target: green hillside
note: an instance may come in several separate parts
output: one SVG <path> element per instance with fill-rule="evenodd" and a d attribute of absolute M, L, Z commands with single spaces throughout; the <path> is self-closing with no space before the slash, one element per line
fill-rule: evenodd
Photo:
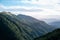
<path fill-rule="evenodd" d="M 0 40 L 21 40 L 22 39 L 20 30 L 19 29 L 17 26 L 18 26 L 18 21 L 17 23 L 9 19 L 9 17 L 12 18 L 14 17 L 10 17 L 13 15 L 9 14 L 8 14 L 4 12 L 3 12 L 1 13 L 0 14 L 0 36 L 1 34 L 0 38 L 2 38 Z"/>
<path fill-rule="evenodd" d="M 47 34 L 43 36 L 37 38 L 34 40 L 60 40 L 60 29 L 58 29 L 54 30 L 54 31 Z"/>
<path fill-rule="evenodd" d="M 32 24 L 30 22 L 28 22 L 28 20 L 25 19 L 26 20 L 26 23 L 24 21 L 21 21 L 22 19 L 19 19 L 19 18 L 18 19 L 16 15 L 11 14 L 10 12 L 0 12 L 0 40 L 34 40 L 34 38 L 36 38 L 45 34 L 48 33 L 50 31 L 50 29 L 52 29 L 51 26 L 42 21 L 42 22 L 37 20 L 38 21 L 37 23 L 36 22 L 34 23 L 33 21 Z M 36 19 L 34 19 L 35 21 Z M 31 20 L 29 19 L 29 20 Z M 32 18 L 33 19 L 33 18 Z M 39 23 L 38 22 L 39 22 Z M 28 23 L 29 23 L 29 24 Z M 34 25 L 35 25 L 35 26 Z M 49 29 L 49 30 L 48 29 Z"/>

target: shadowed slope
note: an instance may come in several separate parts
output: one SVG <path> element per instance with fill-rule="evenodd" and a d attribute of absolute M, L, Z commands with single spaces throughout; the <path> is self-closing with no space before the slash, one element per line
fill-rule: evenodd
<path fill-rule="evenodd" d="M 32 28 L 36 30 L 34 31 L 38 31 L 37 32 L 39 31 L 42 32 L 43 34 L 43 32 L 47 33 L 53 30 L 54 28 L 49 25 L 43 21 L 35 19 L 35 18 L 28 16 L 20 14 L 21 15 L 17 15 L 17 18 L 22 22 L 28 25 Z M 40 30 L 41 30 L 42 31 L 40 31 Z"/>
<path fill-rule="evenodd" d="M 35 39 L 36 40 L 60 40 L 60 29 L 58 29 L 54 30 L 54 31 L 49 33 L 45 35 Z"/>
<path fill-rule="evenodd" d="M 0 31 L 1 33 L 0 33 L 1 36 L 0 36 L 0 39 L 2 39 L 2 40 L 33 40 L 34 38 L 44 35 L 44 34 L 48 33 L 49 31 L 51 31 L 50 29 L 51 29 L 51 26 L 50 26 L 44 22 L 42 21 L 39 21 L 36 19 L 33 18 L 31 20 L 30 19 L 29 20 L 22 17 L 20 20 L 18 17 L 16 17 L 16 15 L 11 14 L 10 12 L 2 12 L 0 13 Z M 25 19 L 25 21 L 23 21 L 22 19 Z M 36 20 L 34 21 L 34 20 Z M 27 17 L 26 17 L 27 18 Z M 33 19 L 34 19 L 34 20 Z M 36 22 L 35 22 L 36 21 Z"/>

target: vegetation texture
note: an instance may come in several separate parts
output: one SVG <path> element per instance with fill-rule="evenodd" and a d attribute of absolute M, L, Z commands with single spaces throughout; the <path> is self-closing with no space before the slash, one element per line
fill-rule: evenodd
<path fill-rule="evenodd" d="M 43 36 L 37 38 L 34 40 L 60 40 L 60 29 L 58 29 L 54 30 L 54 31 L 47 34 Z"/>
<path fill-rule="evenodd" d="M 38 20 L 28 16 L 23 16 L 25 15 L 22 16 L 18 16 L 17 14 L 17 16 L 12 14 L 9 12 L 0 12 L 0 40 L 34 40 L 34 38 L 41 36 L 51 31 L 52 27 L 44 22 L 42 21 L 38 21 Z M 24 19 L 24 17 L 25 17 L 25 18 Z"/>

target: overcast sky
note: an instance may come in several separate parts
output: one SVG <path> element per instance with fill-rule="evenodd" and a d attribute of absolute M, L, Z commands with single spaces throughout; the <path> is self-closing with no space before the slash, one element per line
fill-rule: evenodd
<path fill-rule="evenodd" d="M 38 18 L 40 17 L 43 18 L 47 17 L 48 15 L 59 15 L 60 17 L 60 0 L 0 0 L 0 11 L 9 11 L 14 13 L 12 14 L 23 14 L 32 16 Z M 52 17 L 55 18 L 53 16 Z M 46 15 L 47 15 L 47 16 L 46 17 Z M 56 16 L 56 17 L 57 17 L 58 16 Z M 51 17 L 51 16 L 50 16 L 50 17 Z"/>

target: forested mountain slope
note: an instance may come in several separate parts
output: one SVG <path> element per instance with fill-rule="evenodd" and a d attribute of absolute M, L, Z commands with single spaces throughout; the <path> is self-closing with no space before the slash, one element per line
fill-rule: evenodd
<path fill-rule="evenodd" d="M 43 36 L 37 38 L 34 40 L 60 40 L 60 29 L 57 29 Z"/>
<path fill-rule="evenodd" d="M 42 24 L 41 21 L 39 21 L 37 20 L 38 22 L 37 23 L 35 22 L 35 23 L 33 22 L 32 23 L 28 22 L 28 20 L 26 21 L 26 23 L 23 20 L 18 18 L 16 15 L 14 15 L 9 12 L 0 12 L 0 40 L 34 40 L 34 38 L 44 35 L 45 34 L 52 30 L 52 27 L 44 22 L 42 21 Z M 38 22 L 40 22 L 38 23 Z M 33 20 L 32 20 L 33 21 Z M 28 23 L 27 22 L 28 22 Z M 29 23 L 29 24 L 28 24 Z M 45 24 L 46 24 L 46 25 Z M 35 26 L 34 26 L 35 25 Z M 51 29 L 51 30 L 50 30 Z"/>

